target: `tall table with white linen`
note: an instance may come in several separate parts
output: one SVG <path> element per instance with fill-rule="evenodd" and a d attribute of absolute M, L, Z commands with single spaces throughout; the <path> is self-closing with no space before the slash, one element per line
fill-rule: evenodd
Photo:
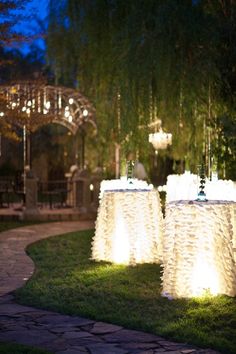
<path fill-rule="evenodd" d="M 210 201 L 206 202 L 188 201 L 177 201 L 168 203 L 166 208 L 165 229 L 163 240 L 163 295 L 176 298 L 198 296 L 205 293 L 218 294 L 225 294 L 231 296 L 236 296 L 236 266 L 234 253 L 236 245 L 236 203 L 228 201 Z"/>
<path fill-rule="evenodd" d="M 200 178 L 199 176 L 186 171 L 184 174 L 178 175 L 177 174 L 168 176 L 167 181 L 166 192 L 167 190 L 166 201 L 168 202 L 182 200 L 192 200 L 196 199 L 199 191 L 200 182 Z M 205 191 L 207 199 L 212 200 L 219 200 L 236 201 L 236 182 L 229 180 L 209 180 L 207 177 L 206 180 Z"/>
<path fill-rule="evenodd" d="M 158 190 L 116 190 L 114 191 L 104 191 L 100 203 L 96 225 L 96 229 L 92 247 L 92 258 L 96 260 L 102 260 L 117 263 L 128 264 L 161 262 L 162 252 L 162 236 L 163 220 L 159 195 Z"/>

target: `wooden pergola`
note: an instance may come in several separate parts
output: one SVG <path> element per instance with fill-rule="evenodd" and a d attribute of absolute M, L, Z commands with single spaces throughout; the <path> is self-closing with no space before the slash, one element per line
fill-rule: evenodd
<path fill-rule="evenodd" d="M 82 95 L 79 91 L 74 89 L 60 86 L 56 86 L 46 85 L 42 82 L 30 81 L 22 81 L 18 82 L 13 82 L 9 84 L 0 86 L 0 119 L 3 119 L 12 126 L 16 126 L 23 129 L 24 152 L 24 166 L 30 165 L 30 142 L 29 137 L 30 133 L 35 131 L 42 126 L 52 123 L 60 124 L 65 127 L 76 137 L 78 131 L 81 130 L 82 142 L 82 167 L 84 164 L 84 134 L 87 125 L 91 125 L 96 132 L 97 128 L 95 114 L 95 109 L 86 97 Z"/>

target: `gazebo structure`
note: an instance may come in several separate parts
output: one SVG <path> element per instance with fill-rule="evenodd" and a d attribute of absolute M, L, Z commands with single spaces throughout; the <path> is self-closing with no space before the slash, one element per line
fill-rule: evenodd
<path fill-rule="evenodd" d="M 96 132 L 97 128 L 95 118 L 95 109 L 86 97 L 77 90 L 60 86 L 51 86 L 41 82 L 31 81 L 20 81 L 0 86 L 0 119 L 4 119 L 8 123 L 19 127 L 23 129 L 24 157 L 24 167 L 30 164 L 30 133 L 35 131 L 42 126 L 52 123 L 56 123 L 66 127 L 76 138 L 77 133 L 80 129 L 82 138 L 81 165 L 84 166 L 84 135 L 87 124 L 91 124 Z"/>
<path fill-rule="evenodd" d="M 88 205 L 90 201 L 86 201 L 84 195 L 91 194 L 90 185 L 92 177 L 86 177 L 82 176 L 85 165 L 85 137 L 89 124 L 92 128 L 92 134 L 97 132 L 97 127 L 95 117 L 95 109 L 88 99 L 77 90 L 65 87 L 48 85 L 40 81 L 26 81 L 14 82 L 0 86 L 0 118 L 9 129 L 13 131 L 19 129 L 23 131 L 23 180 L 23 189 L 17 192 L 26 198 L 26 206 L 27 208 L 27 194 L 29 198 L 33 190 L 36 192 L 36 187 L 30 187 L 30 193 L 27 186 L 28 174 L 31 168 L 31 160 L 30 135 L 43 126 L 54 123 L 66 127 L 74 137 L 75 141 L 75 158 L 74 162 L 78 172 L 73 174 L 72 177 L 65 176 L 71 184 L 70 188 L 63 187 L 63 193 L 66 191 L 67 197 L 73 201 L 68 204 L 74 207 Z M 78 143 L 79 135 L 81 140 L 80 151 L 78 148 Z M 55 191 L 49 190 L 50 198 Z M 58 181 L 63 183 L 64 187 L 65 181 Z M 32 207 L 32 202 L 28 203 Z M 34 205 L 36 208 L 36 201 Z"/>

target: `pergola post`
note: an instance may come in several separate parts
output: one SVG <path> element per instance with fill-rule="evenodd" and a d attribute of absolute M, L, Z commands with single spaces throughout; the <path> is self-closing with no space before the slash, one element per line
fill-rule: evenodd
<path fill-rule="evenodd" d="M 27 154 L 26 152 L 26 165 L 30 167 L 28 168 L 31 168 L 31 135 L 29 131 L 27 131 L 26 136 Z"/>
<path fill-rule="evenodd" d="M 86 134 L 84 129 L 81 129 L 81 166 L 83 170 L 85 167 L 85 138 Z"/>
<path fill-rule="evenodd" d="M 79 150 L 78 139 L 78 134 L 76 133 L 74 137 L 74 164 L 77 166 L 79 166 L 80 162 L 78 150 Z"/>

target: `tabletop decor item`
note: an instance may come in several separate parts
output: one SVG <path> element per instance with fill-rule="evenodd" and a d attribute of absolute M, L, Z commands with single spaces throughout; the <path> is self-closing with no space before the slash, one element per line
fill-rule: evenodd
<path fill-rule="evenodd" d="M 201 201 L 206 202 L 207 200 L 205 192 L 206 177 L 205 172 L 205 167 L 203 163 L 200 166 L 199 170 L 200 184 L 200 188 L 199 186 L 200 191 L 198 192 L 198 196 L 197 201 Z"/>
<path fill-rule="evenodd" d="M 127 180 L 130 182 L 128 183 L 132 183 L 134 168 L 134 161 L 132 160 L 128 160 L 127 163 Z"/>

